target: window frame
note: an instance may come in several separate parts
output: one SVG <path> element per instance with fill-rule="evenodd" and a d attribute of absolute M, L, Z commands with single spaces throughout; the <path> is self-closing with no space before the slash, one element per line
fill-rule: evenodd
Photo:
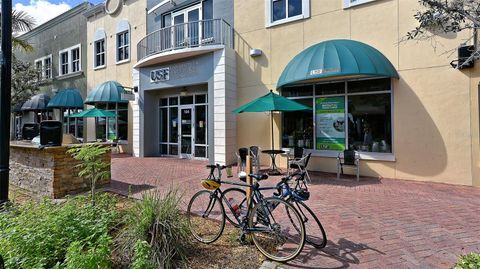
<path fill-rule="evenodd" d="M 299 15 L 288 17 L 288 8 L 286 11 L 286 18 L 280 20 L 274 21 L 273 20 L 273 2 L 279 0 L 265 0 L 266 7 L 265 12 L 266 24 L 266 28 L 272 27 L 278 25 L 295 21 L 305 19 L 310 17 L 310 1 L 312 0 L 301 0 L 302 2 L 302 13 Z M 286 2 L 287 7 L 288 5 L 288 1 L 291 1 L 289 0 L 285 0 Z"/>
<path fill-rule="evenodd" d="M 37 79 L 38 77 L 38 81 L 43 81 L 48 80 L 53 78 L 53 69 L 52 54 L 50 54 L 43 57 L 35 59 L 34 62 L 35 68 L 39 73 Z M 49 69 L 47 68 L 46 61 L 48 59 L 50 60 L 50 64 Z M 50 72 L 48 76 L 47 77 L 46 73 L 48 69 Z M 38 70 L 38 63 L 40 63 L 40 70 Z"/>
<path fill-rule="evenodd" d="M 129 62 L 130 60 L 131 53 L 130 46 L 131 41 L 130 30 L 126 30 L 121 32 L 116 33 L 116 64 L 120 64 L 122 63 Z M 119 44 L 119 38 L 124 38 L 124 35 L 127 34 L 128 38 L 128 44 L 123 44 L 121 47 Z M 120 59 L 120 49 L 123 49 L 123 54 L 125 54 L 125 51 L 128 51 L 128 58 Z M 126 48 L 127 50 L 124 49 Z"/>
<path fill-rule="evenodd" d="M 102 39 L 95 40 L 93 43 L 94 47 L 93 60 L 94 70 L 99 69 L 105 68 L 106 66 L 107 59 L 106 56 L 106 38 L 100 38 Z M 101 65 L 97 65 L 96 58 L 98 54 L 103 54 L 103 64 Z M 100 53 L 97 52 L 97 43 L 100 43 L 98 42 L 103 42 L 103 51 Z"/>
<path fill-rule="evenodd" d="M 356 0 L 357 2 L 358 3 L 354 3 L 350 2 L 353 0 L 343 0 L 343 8 L 346 9 L 360 5 L 370 3 L 375 1 L 377 0 Z"/>
<path fill-rule="evenodd" d="M 285 97 L 292 100 L 309 99 L 313 100 L 312 112 L 313 116 L 313 137 L 315 141 L 317 132 L 316 127 L 316 99 L 320 97 L 345 97 L 345 115 L 349 114 L 348 105 L 348 97 L 351 96 L 367 95 L 386 94 L 386 93 L 390 94 L 390 110 L 391 132 L 391 153 L 375 152 L 370 152 L 358 151 L 361 159 L 368 160 L 391 161 L 395 161 L 395 136 L 394 111 L 393 82 L 390 78 L 390 90 L 384 91 L 360 92 L 348 93 L 348 82 L 367 80 L 384 79 L 387 77 L 378 77 L 374 78 L 365 78 L 353 80 L 346 80 L 322 82 L 313 84 L 313 95 L 293 97 Z M 322 95 L 317 93 L 317 85 L 321 84 L 336 83 L 340 82 L 343 83 L 345 88 L 343 93 L 327 94 Z M 337 158 L 340 151 L 324 150 L 316 149 L 316 143 L 314 140 L 313 149 L 304 149 L 307 151 L 312 153 L 312 156 L 332 158 Z M 348 124 L 345 124 L 345 144 L 349 145 L 348 130 Z M 282 136 L 284 131 L 284 118 L 282 115 L 281 120 L 280 136 Z M 294 86 L 302 86 L 300 84 Z M 281 148 L 285 148 L 282 144 Z"/>
<path fill-rule="evenodd" d="M 58 61 L 59 65 L 59 73 L 58 77 L 61 77 L 74 74 L 81 73 L 82 71 L 81 54 L 82 56 L 81 48 L 81 44 L 78 44 L 59 51 L 58 55 L 59 57 Z M 79 70 L 75 71 L 73 71 L 73 50 L 75 50 L 78 49 L 79 53 L 78 58 L 78 62 Z M 68 58 L 66 63 L 62 63 L 62 55 L 64 54 L 66 53 Z M 64 65 L 67 65 L 67 72 L 63 74 L 63 69 Z"/>

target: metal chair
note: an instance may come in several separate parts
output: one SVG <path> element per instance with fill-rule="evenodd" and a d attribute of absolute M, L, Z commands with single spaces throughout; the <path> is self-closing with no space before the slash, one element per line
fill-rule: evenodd
<path fill-rule="evenodd" d="M 360 156 L 358 152 L 353 150 L 344 150 L 343 153 L 343 158 L 341 156 L 342 153 L 339 153 L 337 159 L 337 179 L 341 178 L 340 177 L 340 170 L 342 175 L 344 174 L 343 167 L 344 166 L 354 166 L 356 169 L 356 174 L 357 182 L 359 182 L 359 177 L 360 167 L 359 163 L 360 159 Z"/>
<path fill-rule="evenodd" d="M 246 163 L 246 158 L 248 154 L 249 150 L 248 148 L 241 148 L 236 152 L 237 160 L 237 174 L 241 172 L 241 171 L 245 171 Z"/>
<path fill-rule="evenodd" d="M 308 154 L 299 159 L 291 161 L 289 165 L 289 169 L 296 169 L 300 171 L 301 172 L 305 172 L 305 177 L 308 183 L 311 183 L 311 179 L 308 172 L 307 167 L 312 153 L 308 153 Z"/>
<path fill-rule="evenodd" d="M 291 148 L 289 152 L 287 155 L 287 171 L 290 176 L 291 171 L 290 164 L 294 162 L 299 160 L 304 157 L 303 155 L 304 149 L 300 147 L 295 146 L 292 150 Z"/>
<path fill-rule="evenodd" d="M 257 146 L 251 146 L 249 149 L 249 153 L 252 158 L 252 167 L 253 165 L 255 170 L 254 173 L 258 174 L 260 170 L 260 156 L 261 148 Z"/>

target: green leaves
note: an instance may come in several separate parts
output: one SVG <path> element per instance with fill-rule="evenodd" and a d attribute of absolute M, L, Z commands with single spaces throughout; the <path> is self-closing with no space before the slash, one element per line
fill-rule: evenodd
<path fill-rule="evenodd" d="M 91 189 L 92 205 L 95 205 L 95 188 L 97 180 L 107 179 L 110 175 L 110 164 L 104 160 L 104 156 L 108 153 L 110 149 L 102 145 L 92 144 L 85 145 L 79 146 L 74 147 L 67 151 L 76 160 L 80 161 L 82 162 L 74 167 L 79 169 L 78 175 L 85 178 L 89 179 L 91 183 Z"/>
<path fill-rule="evenodd" d="M 118 221 L 118 214 L 115 208 L 116 200 L 112 195 L 99 195 L 97 206 L 93 207 L 88 204 L 88 200 L 84 195 L 69 200 L 63 205 L 54 204 L 49 200 L 45 200 L 39 203 L 30 203 L 13 209 L 6 213 L 0 214 L 0 251 L 5 260 L 7 268 L 21 268 L 25 269 L 48 268 L 93 268 L 84 265 L 95 262 L 102 266 L 96 268 L 110 268 L 111 238 L 109 234 L 111 229 Z"/>
<path fill-rule="evenodd" d="M 461 256 L 461 257 L 455 266 L 454 269 L 479 269 L 480 267 L 480 254 L 473 253 L 469 253 L 471 254 Z"/>

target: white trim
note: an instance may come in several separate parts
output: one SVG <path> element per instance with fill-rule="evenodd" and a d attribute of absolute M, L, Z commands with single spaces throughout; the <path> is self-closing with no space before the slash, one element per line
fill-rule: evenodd
<path fill-rule="evenodd" d="M 265 21 L 266 28 L 272 27 L 278 25 L 295 21 L 305 19 L 310 17 L 310 0 L 302 0 L 302 14 L 295 16 L 291 17 L 287 17 L 284 19 L 273 21 L 272 8 L 272 1 L 275 1 L 273 0 L 265 0 L 266 2 L 265 15 L 266 23 Z M 288 10 L 286 10 L 286 16 L 288 16 Z M 288 0 L 286 0 L 287 2 L 288 4 Z"/>
<path fill-rule="evenodd" d="M 170 0 L 165 0 L 161 2 L 153 7 L 149 10 L 148 9 L 147 14 L 149 14 L 153 12 L 160 7 L 172 1 Z"/>
<path fill-rule="evenodd" d="M 372 2 L 377 0 L 343 0 L 343 8 L 346 9 L 356 6 Z"/>
<path fill-rule="evenodd" d="M 34 60 L 34 66 L 36 70 L 37 68 L 37 63 L 40 62 L 41 62 L 41 71 L 40 69 L 41 75 L 41 80 L 39 81 L 45 81 L 53 78 L 53 61 L 52 54 L 50 54 L 43 57 L 38 58 Z M 45 74 L 46 68 L 45 61 L 46 59 L 50 59 L 50 72 L 49 77 L 46 77 Z M 38 73 L 38 70 L 37 71 Z"/>
<path fill-rule="evenodd" d="M 115 52 L 115 56 L 116 64 L 120 64 L 131 61 L 130 60 L 131 54 L 131 33 L 129 28 L 128 30 L 120 32 L 117 32 L 115 36 L 115 43 L 116 47 Z M 128 48 L 128 58 L 122 59 L 123 60 L 118 60 L 119 58 L 119 50 L 120 48 L 118 42 L 119 35 L 124 35 L 126 32 L 128 36 L 128 44 L 124 44 L 121 48 L 129 47 Z"/>
<path fill-rule="evenodd" d="M 93 43 L 93 70 L 96 70 L 101 69 L 106 67 L 107 59 L 107 52 L 106 48 L 107 44 L 107 40 L 106 38 L 102 38 L 102 39 L 95 40 Z M 96 58 L 97 54 L 96 47 L 96 43 L 103 41 L 104 43 L 104 52 L 103 50 L 104 57 L 104 61 L 103 65 L 96 66 Z"/>
<path fill-rule="evenodd" d="M 81 48 L 81 44 L 78 44 L 59 51 L 58 53 L 59 59 L 58 58 L 59 67 L 58 74 L 60 74 L 56 77 L 60 77 L 68 75 L 72 73 L 73 73 L 73 68 L 72 66 L 73 62 L 72 51 L 76 49 L 80 50 L 79 51 L 79 60 L 78 58 L 79 64 L 79 70 L 76 70 L 75 73 L 81 72 L 82 70 L 82 64 L 81 57 L 82 53 Z M 63 74 L 62 73 L 62 60 L 61 56 L 63 53 L 67 53 L 68 58 L 67 65 L 67 73 Z"/>

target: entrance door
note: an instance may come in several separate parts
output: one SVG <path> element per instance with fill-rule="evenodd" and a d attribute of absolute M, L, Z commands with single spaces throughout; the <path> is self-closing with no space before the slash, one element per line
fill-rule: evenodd
<path fill-rule="evenodd" d="M 192 148 L 194 136 L 193 138 L 193 123 L 192 119 L 194 114 L 193 107 L 180 108 L 180 111 L 180 149 L 180 158 L 192 158 L 193 156 Z"/>

